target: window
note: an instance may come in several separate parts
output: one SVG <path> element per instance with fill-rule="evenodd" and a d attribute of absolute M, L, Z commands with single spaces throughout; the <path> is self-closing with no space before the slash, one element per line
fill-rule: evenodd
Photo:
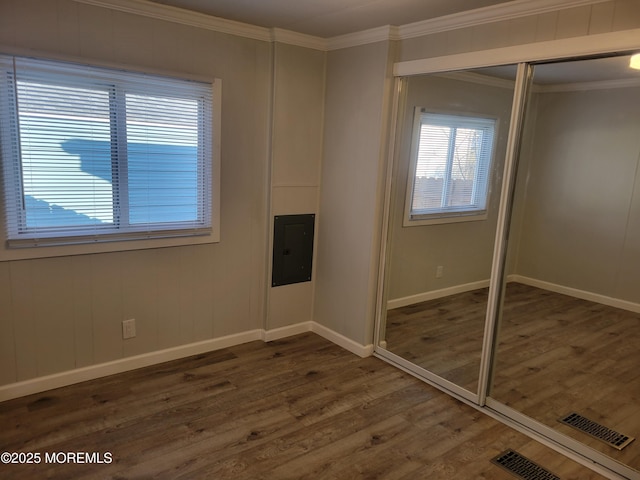
<path fill-rule="evenodd" d="M 496 119 L 451 115 L 427 112 L 417 107 L 415 117 L 411 167 L 409 172 L 406 220 L 406 225 L 481 219 L 486 217 L 486 210 L 489 187 L 489 175 L 492 156 Z"/>
<path fill-rule="evenodd" d="M 215 223 L 213 201 L 218 174 L 213 145 L 213 106 L 214 89 L 212 84 L 132 72 L 41 60 L 0 56 L 1 79 L 0 118 L 6 234 L 9 247 L 14 247 L 203 235 L 211 235 Z"/>

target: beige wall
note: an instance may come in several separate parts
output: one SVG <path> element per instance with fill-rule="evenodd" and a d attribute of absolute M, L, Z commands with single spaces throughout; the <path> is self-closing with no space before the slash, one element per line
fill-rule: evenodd
<path fill-rule="evenodd" d="M 318 229 L 318 242 L 314 318 L 316 322 L 362 345 L 367 345 L 372 343 L 375 299 L 382 199 L 382 167 L 386 158 L 384 149 L 389 109 L 390 66 L 392 62 L 393 46 L 386 41 L 372 44 L 328 52 L 324 148 Z"/>
<path fill-rule="evenodd" d="M 497 87 L 437 76 L 427 76 L 410 77 L 407 87 L 406 110 L 404 114 L 402 135 L 395 167 L 396 180 L 393 192 L 393 204 L 391 230 L 391 243 L 388 284 L 388 298 L 392 300 L 445 288 L 489 279 L 493 252 L 502 177 L 513 93 L 513 89 L 508 87 Z M 491 177 L 487 219 L 477 221 L 404 227 L 403 220 L 410 162 L 414 111 L 416 106 L 446 113 L 472 114 L 496 118 L 497 124 Z M 436 278 L 436 266 L 443 266 L 443 277 Z"/>
<path fill-rule="evenodd" d="M 269 43 L 86 5 L 68 0 L 12 0 L 0 4 L 0 46 L 7 51 L 35 52 L 41 55 L 70 57 L 75 59 L 222 79 L 221 243 L 215 244 L 4 262 L 0 264 L 0 385 L 255 329 L 273 329 L 312 320 L 313 281 L 270 289 L 268 285 L 273 214 L 318 213 L 324 100 L 325 52 L 278 43 Z M 136 318 L 137 337 L 122 341 L 121 320 Z"/>
<path fill-rule="evenodd" d="M 272 134 L 272 173 L 271 177 L 272 205 L 271 225 L 275 215 L 303 214 L 318 214 L 324 111 L 324 98 L 326 53 L 296 46 L 276 43 L 274 47 L 274 92 Z M 312 307 L 315 281 L 269 288 L 269 303 L 266 329 L 272 329 L 312 320 Z"/>
<path fill-rule="evenodd" d="M 640 112 L 637 107 L 640 103 L 640 87 L 537 94 L 535 128 L 531 133 L 521 176 L 526 179 L 517 257 L 514 272 L 527 277 L 602 295 L 640 303 L 640 250 L 638 246 L 640 227 L 640 206 L 638 202 L 640 155 Z"/>
<path fill-rule="evenodd" d="M 130 356 L 260 328 L 265 318 L 268 236 L 269 103 L 271 96 L 271 44 L 263 42 L 100 8 L 66 0 L 3 0 L 0 4 L 0 44 L 3 49 L 31 50 L 45 55 L 70 56 L 92 62 L 115 63 L 218 78 L 223 80 L 222 101 L 223 120 L 222 129 L 221 243 L 215 244 L 17 261 L 0 262 L 0 385 Z M 122 341 L 121 320 L 135 317 L 137 324 L 137 338 Z"/>

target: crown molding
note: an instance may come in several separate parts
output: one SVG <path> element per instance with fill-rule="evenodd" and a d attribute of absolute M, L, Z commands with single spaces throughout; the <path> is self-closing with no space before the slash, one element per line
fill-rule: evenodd
<path fill-rule="evenodd" d="M 600 90 L 607 90 L 621 88 L 635 88 L 640 87 L 640 78 L 626 78 L 628 79 L 608 80 L 584 82 L 579 82 L 560 84 L 556 84 L 534 85 L 533 91 L 537 93 L 557 93 L 583 91 Z"/>
<path fill-rule="evenodd" d="M 489 23 L 514 19 L 532 15 L 538 15 L 554 11 L 606 2 L 611 0 L 516 0 L 509 2 L 467 11 L 404 25 L 399 27 L 399 36 L 403 39 L 418 37 L 462 28 L 466 28 Z"/>
<path fill-rule="evenodd" d="M 327 39 L 303 34 L 283 29 L 262 27 L 187 10 L 145 0 L 73 0 L 79 3 L 101 7 L 123 12 L 172 22 L 252 39 L 270 42 L 279 42 L 323 51 L 327 51 Z"/>
<path fill-rule="evenodd" d="M 399 27 L 390 25 L 386 25 L 386 26 L 370 29 L 354 33 L 337 36 L 327 39 L 327 50 L 334 50 L 358 46 L 383 41 L 387 41 L 400 40 Z"/>
<path fill-rule="evenodd" d="M 533 15 L 538 15 L 554 11 L 607 2 L 612 0 L 516 0 L 509 2 L 444 16 L 432 19 L 399 26 L 389 25 L 359 32 L 332 37 L 327 39 L 327 50 L 334 50 L 383 41 L 403 40 L 447 31 Z"/>
<path fill-rule="evenodd" d="M 464 71 L 459 71 L 457 72 L 447 72 L 435 74 L 433 75 L 439 77 L 471 83 L 500 88 L 513 90 L 515 87 L 515 80 L 510 80 L 472 72 Z"/>
<path fill-rule="evenodd" d="M 598 90 L 606 90 L 622 88 L 635 88 L 640 87 L 640 78 L 627 78 L 623 79 L 579 82 L 552 84 L 532 84 L 532 91 L 535 93 L 557 93 Z M 433 76 L 488 86 L 508 89 L 513 90 L 515 87 L 515 81 L 467 71 L 457 71 L 455 72 L 434 73 Z"/>
<path fill-rule="evenodd" d="M 348 34 L 326 38 L 307 35 L 279 28 L 267 28 L 213 16 L 144 0 L 73 0 L 80 3 L 182 24 L 238 36 L 269 42 L 279 42 L 324 51 L 353 47 L 383 41 L 402 40 L 441 32 L 554 11 L 606 2 L 611 0 L 515 0 L 510 2 L 454 14 L 400 26 L 389 25 Z"/>
<path fill-rule="evenodd" d="M 328 51 L 327 40 L 319 37 L 303 34 L 279 28 L 271 28 L 271 41 L 283 43 L 317 50 Z"/>
<path fill-rule="evenodd" d="M 153 2 L 146 0 L 73 0 L 77 2 L 143 16 L 201 28 L 263 41 L 271 41 L 272 34 L 269 28 L 257 26 L 200 13 Z"/>

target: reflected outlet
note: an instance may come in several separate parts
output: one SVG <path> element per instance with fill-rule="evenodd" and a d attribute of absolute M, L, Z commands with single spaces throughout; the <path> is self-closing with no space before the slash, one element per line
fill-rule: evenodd
<path fill-rule="evenodd" d="M 443 266 L 437 266 L 436 271 L 436 278 L 442 278 L 443 276 Z"/>
<path fill-rule="evenodd" d="M 122 321 L 122 333 L 123 339 L 125 339 L 132 338 L 136 336 L 136 328 L 135 319 L 130 319 Z"/>

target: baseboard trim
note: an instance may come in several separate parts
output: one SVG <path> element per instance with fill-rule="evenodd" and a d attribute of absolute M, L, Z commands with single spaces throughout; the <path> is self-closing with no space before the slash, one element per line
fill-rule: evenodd
<path fill-rule="evenodd" d="M 389 310 L 419 303 L 452 295 L 466 292 L 488 287 L 490 282 L 488 279 L 454 286 L 413 295 L 399 298 L 388 301 L 387 306 Z"/>
<path fill-rule="evenodd" d="M 307 332 L 312 331 L 312 323 L 314 323 L 310 321 L 300 323 L 288 326 L 280 327 L 275 329 L 267 330 L 262 330 L 262 340 L 265 342 L 273 341 Z"/>
<path fill-rule="evenodd" d="M 640 313 L 640 304 L 595 293 L 540 280 L 516 274 L 512 274 L 507 277 L 507 282 L 515 282 L 550 291 L 586 300 L 629 311 L 636 313 Z"/>
<path fill-rule="evenodd" d="M 311 331 L 349 351 L 361 357 L 366 357 L 373 354 L 373 345 L 363 346 L 315 322 L 308 321 L 301 323 L 269 330 L 257 329 L 227 336 L 175 347 L 107 362 L 0 386 L 0 402 L 99 378 L 161 363 L 230 347 L 257 340 L 268 342 Z"/>
<path fill-rule="evenodd" d="M 0 386 L 0 402 L 69 385 L 149 366 L 190 356 L 217 350 L 252 341 L 261 340 L 263 330 L 257 329 L 241 333 L 170 348 L 89 366 L 23 381 L 11 384 Z"/>
<path fill-rule="evenodd" d="M 364 345 L 360 344 L 326 327 L 316 322 L 311 322 L 312 327 L 311 331 L 339 346 L 362 358 L 368 357 L 373 355 L 374 344 Z"/>

